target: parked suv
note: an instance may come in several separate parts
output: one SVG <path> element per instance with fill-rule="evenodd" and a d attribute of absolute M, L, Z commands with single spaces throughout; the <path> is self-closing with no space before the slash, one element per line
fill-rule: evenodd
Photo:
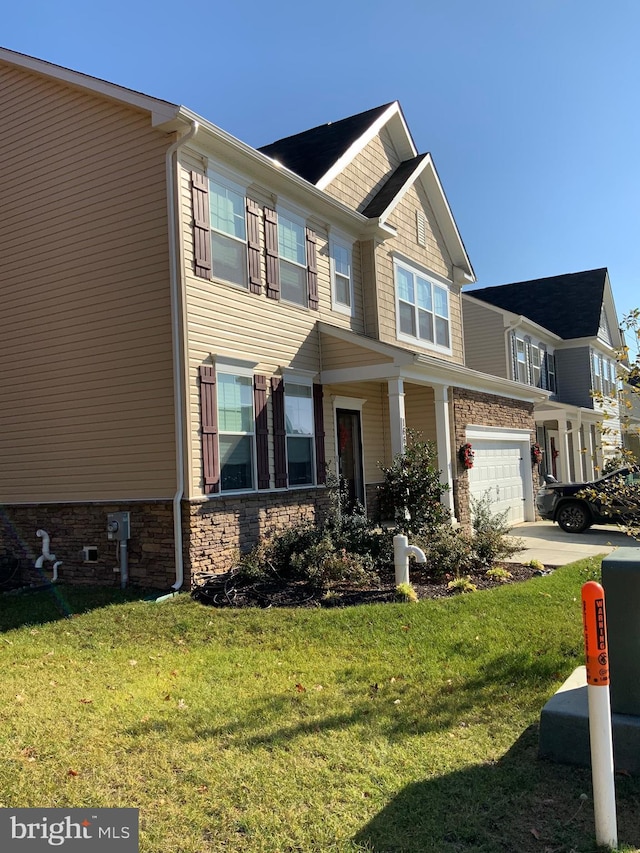
<path fill-rule="evenodd" d="M 619 469 L 593 482 L 581 483 L 560 483 L 548 477 L 553 482 L 548 482 L 537 491 L 536 504 L 538 512 L 543 519 L 554 521 L 566 532 L 581 533 L 593 524 L 602 524 L 640 522 L 640 466 L 632 466 Z M 624 503 L 615 499 L 615 485 L 619 482 L 631 487 L 634 501 Z M 598 492 L 603 494 L 603 501 L 598 500 Z M 586 491 L 592 492 L 587 497 Z"/>

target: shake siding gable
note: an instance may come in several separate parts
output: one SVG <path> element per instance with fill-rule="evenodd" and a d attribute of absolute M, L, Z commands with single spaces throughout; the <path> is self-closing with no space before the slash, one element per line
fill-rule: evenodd
<path fill-rule="evenodd" d="M 174 138 L 151 128 L 150 114 L 0 63 L 0 101 L 3 105 L 3 132 L 0 139 L 0 196 L 11 215 L 0 235 L 2 307 L 0 314 L 0 363 L 20 367 L 0 374 L 0 502 L 9 503 L 171 498 L 176 484 L 171 338 L 171 319 L 166 209 L 165 153 Z M 34 210 L 39 224 L 34 240 Z"/>

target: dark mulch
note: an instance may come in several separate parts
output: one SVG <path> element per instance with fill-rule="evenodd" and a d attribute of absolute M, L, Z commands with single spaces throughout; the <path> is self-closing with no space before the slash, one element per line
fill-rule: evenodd
<path fill-rule="evenodd" d="M 329 593 L 315 590 L 303 581 L 285 583 L 276 579 L 268 581 L 248 582 L 234 573 L 204 577 L 192 594 L 195 599 L 205 604 L 220 607 L 329 607 L 391 602 L 395 600 L 395 584 L 393 571 L 381 574 L 379 582 L 364 587 L 351 584 L 335 584 Z M 509 580 L 497 580 L 487 576 L 485 571 L 470 572 L 471 581 L 479 590 L 524 581 L 534 576 L 550 572 L 553 568 L 545 566 L 544 573 L 525 564 L 512 563 L 496 564 L 508 570 L 512 576 Z M 460 593 L 448 588 L 449 577 L 436 581 L 430 578 L 416 566 L 411 573 L 411 581 L 419 599 L 432 599 L 447 598 Z"/>

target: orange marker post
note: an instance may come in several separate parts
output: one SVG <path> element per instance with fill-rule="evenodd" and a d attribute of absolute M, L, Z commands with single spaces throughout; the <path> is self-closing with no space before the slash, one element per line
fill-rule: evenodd
<path fill-rule="evenodd" d="M 582 586 L 583 621 L 586 665 L 592 774 L 596 836 L 596 842 L 617 850 L 617 830 L 611 714 L 609 692 L 609 667 L 604 588 L 592 580 Z"/>

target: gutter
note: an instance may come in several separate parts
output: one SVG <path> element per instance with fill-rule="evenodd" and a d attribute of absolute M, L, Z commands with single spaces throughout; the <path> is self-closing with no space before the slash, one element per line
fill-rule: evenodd
<path fill-rule="evenodd" d="M 173 514 L 175 571 L 176 579 L 171 589 L 178 592 L 184 581 L 183 542 L 181 516 L 181 504 L 184 493 L 184 385 L 182 368 L 183 364 L 183 340 L 181 320 L 181 274 L 182 268 L 177 249 L 177 238 L 176 189 L 177 178 L 174 157 L 179 148 L 195 136 L 199 128 L 198 122 L 194 120 L 190 130 L 169 147 L 166 153 L 166 174 L 171 303 L 172 345 L 174 394 L 175 439 L 176 443 L 176 490 L 173 500 Z"/>

